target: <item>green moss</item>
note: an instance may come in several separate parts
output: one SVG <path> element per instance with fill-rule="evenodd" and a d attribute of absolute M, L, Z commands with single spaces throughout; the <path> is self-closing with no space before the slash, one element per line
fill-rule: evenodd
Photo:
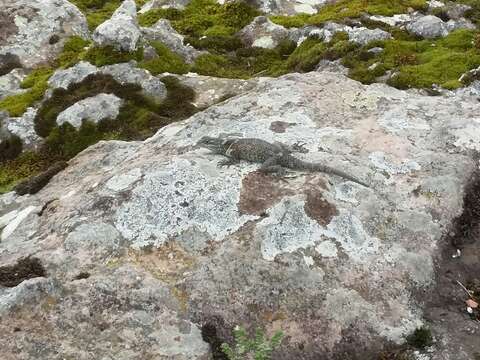
<path fill-rule="evenodd" d="M 158 58 L 141 62 L 139 65 L 139 67 L 146 69 L 154 75 L 167 72 L 171 73 L 180 74 L 184 74 L 188 72 L 190 68 L 190 66 L 184 62 L 182 58 L 178 55 L 172 52 L 171 50 L 161 43 L 157 41 L 152 41 L 151 44 L 155 49 L 158 56 Z"/>
<path fill-rule="evenodd" d="M 141 47 L 133 52 L 123 52 L 116 49 L 112 46 L 108 46 L 102 47 L 94 46 L 89 48 L 83 57 L 83 60 L 87 61 L 96 66 L 99 67 L 106 65 L 116 64 L 117 63 L 128 62 L 132 60 L 141 61 L 143 60 L 143 48 Z"/>
<path fill-rule="evenodd" d="M 113 13 L 120 5 L 122 1 L 120 0 L 72 0 L 71 2 L 75 5 L 85 14 L 89 28 L 92 31 L 99 25 L 110 18 Z"/>
<path fill-rule="evenodd" d="M 302 27 L 306 25 L 308 20 L 311 16 L 307 14 L 298 14 L 291 16 L 277 15 L 271 16 L 269 17 L 271 21 L 279 25 L 281 25 L 287 28 L 294 28 L 292 27 L 298 28 Z"/>
<path fill-rule="evenodd" d="M 269 18 L 274 22 L 287 27 L 301 27 L 305 25 L 318 25 L 330 21 L 340 21 L 347 18 L 359 18 L 363 14 L 390 16 L 401 13 L 407 12 L 408 8 L 412 8 L 416 10 L 426 10 L 428 7 L 426 0 L 342 0 L 333 4 L 327 5 L 323 7 L 314 15 L 301 14 L 292 16 L 273 16 Z"/>
<path fill-rule="evenodd" d="M 421 40 L 423 41 L 387 40 L 382 42 L 383 52 L 377 55 L 369 54 L 364 47 L 344 57 L 342 63 L 351 69 L 349 75 L 353 78 L 364 83 L 372 83 L 376 77 L 383 75 L 389 69 L 396 74 L 387 81 L 391 85 L 401 89 L 413 88 L 431 88 L 433 83 L 449 89 L 457 88 L 461 85 L 458 80 L 462 74 L 480 65 L 480 52 L 474 46 L 474 39 L 477 32 L 470 30 L 457 30 L 444 38 L 433 41 Z M 377 64 L 373 71 L 371 68 L 372 64 Z"/>
<path fill-rule="evenodd" d="M 87 48 L 90 44 L 90 42 L 78 36 L 72 36 L 64 43 L 64 47 L 57 60 L 58 67 L 67 68 L 72 66 L 79 62 L 85 55 L 87 51 Z"/>
<path fill-rule="evenodd" d="M 196 48 L 202 50 L 207 50 L 211 52 L 219 54 L 223 54 L 231 52 L 243 47 L 242 42 L 239 37 L 232 35 L 226 35 L 224 36 L 205 36 L 200 38 L 192 37 L 186 37 L 185 41 Z"/>
<path fill-rule="evenodd" d="M 203 36 L 225 36 L 232 35 L 243 27 L 251 22 L 254 17 L 260 14 L 257 10 L 243 2 L 232 2 L 221 5 L 213 0 L 192 0 L 183 10 L 161 9 L 154 9 L 139 16 L 139 23 L 143 26 L 153 26 L 159 19 L 164 18 L 170 20 L 174 28 L 180 33 L 197 39 Z"/>
<path fill-rule="evenodd" d="M 50 68 L 40 68 L 31 72 L 24 80 L 21 84 L 21 87 L 29 90 L 20 94 L 9 96 L 0 101 L 0 110 L 4 110 L 8 112 L 10 116 L 15 117 L 21 116 L 25 112 L 27 108 L 31 106 L 36 102 L 42 99 L 45 92 L 48 87 L 48 80 L 54 71 Z"/>

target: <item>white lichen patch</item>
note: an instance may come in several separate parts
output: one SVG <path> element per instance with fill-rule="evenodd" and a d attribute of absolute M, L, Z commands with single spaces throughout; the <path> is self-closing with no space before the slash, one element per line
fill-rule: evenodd
<path fill-rule="evenodd" d="M 378 169 L 384 171 L 390 175 L 399 174 L 407 174 L 421 169 L 421 166 L 417 162 L 408 159 L 404 160 L 399 164 L 395 164 L 387 160 L 385 153 L 381 152 L 374 152 L 369 155 L 370 162 Z"/>
<path fill-rule="evenodd" d="M 329 258 L 333 258 L 337 257 L 338 250 L 336 245 L 333 241 L 327 240 L 322 242 L 315 247 L 315 251 L 321 255 L 323 257 Z"/>
<path fill-rule="evenodd" d="M 455 146 L 463 150 L 473 150 L 480 151 L 480 119 L 469 119 L 469 124 L 465 124 L 460 128 L 451 131 L 452 134 L 456 139 L 453 144 Z"/>
<path fill-rule="evenodd" d="M 28 207 L 17 213 L 15 216 L 5 227 L 1 233 L 1 237 L 0 238 L 2 242 L 6 240 L 17 228 L 36 208 L 35 206 L 28 206 Z"/>
<path fill-rule="evenodd" d="M 196 234 L 203 239 L 205 235 L 216 241 L 220 241 L 230 234 L 236 231 L 246 222 L 257 217 L 248 215 L 239 216 L 237 205 L 240 196 L 241 178 L 238 173 L 238 168 L 223 169 L 221 174 L 212 163 L 203 159 L 193 162 L 186 159 L 179 158 L 169 163 L 158 167 L 159 171 L 153 171 L 145 175 L 142 181 L 133 188 L 130 200 L 121 205 L 115 215 L 115 225 L 124 237 L 130 241 L 133 248 L 141 248 L 147 246 L 158 246 L 164 243 L 167 239 L 179 236 L 186 232 Z"/>
<path fill-rule="evenodd" d="M 418 110 L 414 111 L 407 109 L 402 105 L 402 107 L 396 107 L 391 110 L 385 112 L 379 117 L 378 122 L 384 129 L 391 133 L 396 134 L 400 134 L 407 130 L 411 130 L 427 132 L 431 129 L 431 127 L 426 120 Z"/>
<path fill-rule="evenodd" d="M 320 240 L 325 230 L 315 221 L 306 215 L 304 208 L 304 199 L 301 195 L 285 198 L 268 212 L 270 216 L 257 225 L 256 230 L 256 234 L 262 241 L 261 251 L 264 259 L 269 260 L 274 260 L 275 256 L 284 253 L 288 253 L 314 245 L 316 241 Z"/>
<path fill-rule="evenodd" d="M 141 178 L 142 174 L 141 169 L 135 168 L 126 173 L 118 175 L 116 175 L 109 179 L 106 185 L 107 188 L 114 191 L 121 191 L 126 189 L 135 182 Z"/>

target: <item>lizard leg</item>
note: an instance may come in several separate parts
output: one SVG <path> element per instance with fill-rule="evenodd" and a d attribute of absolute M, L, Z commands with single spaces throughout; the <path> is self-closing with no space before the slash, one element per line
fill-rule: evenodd
<path fill-rule="evenodd" d="M 217 164 L 218 168 L 219 167 L 227 166 L 228 167 L 235 164 L 239 163 L 239 161 L 233 158 L 228 158 L 224 160 L 220 160 Z"/>
<path fill-rule="evenodd" d="M 260 168 L 259 171 L 266 173 L 275 173 L 278 175 L 283 175 L 287 172 L 286 171 L 282 166 L 278 164 L 278 157 L 271 157 L 264 162 Z"/>

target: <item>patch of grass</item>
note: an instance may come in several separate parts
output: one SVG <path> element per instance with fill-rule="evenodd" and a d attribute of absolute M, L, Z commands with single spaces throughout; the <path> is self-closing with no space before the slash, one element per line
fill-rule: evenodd
<path fill-rule="evenodd" d="M 143 60 L 143 48 L 141 47 L 133 52 L 126 52 L 120 51 L 116 49 L 112 46 L 106 46 L 102 47 L 94 46 L 88 49 L 83 57 L 83 60 L 87 61 L 96 66 L 99 67 L 106 65 L 110 65 L 135 60 L 139 62 Z"/>
<path fill-rule="evenodd" d="M 34 70 L 25 78 L 21 84 L 21 87 L 29 90 L 20 94 L 9 96 L 0 101 L 0 110 L 4 110 L 8 112 L 11 117 L 19 117 L 25 112 L 28 107 L 32 106 L 36 102 L 42 99 L 45 92 L 48 87 L 48 79 L 53 73 L 53 69 L 49 68 L 41 68 Z"/>
<path fill-rule="evenodd" d="M 432 345 L 433 343 L 433 338 L 430 330 L 426 327 L 422 327 L 418 328 L 411 334 L 407 337 L 407 343 L 411 346 L 421 349 Z"/>
<path fill-rule="evenodd" d="M 321 8 L 317 14 L 308 16 L 310 15 L 303 14 L 291 16 L 273 16 L 269 18 L 274 22 L 287 27 L 301 27 L 305 25 L 319 25 L 329 21 L 340 21 L 349 18 L 359 18 L 363 14 L 390 16 L 401 13 L 407 12 L 408 8 L 412 8 L 416 10 L 425 11 L 428 7 L 426 0 L 371 0 L 367 1 L 363 0 L 342 0 L 332 4 L 327 5 Z"/>
<path fill-rule="evenodd" d="M 156 41 L 152 41 L 150 44 L 156 51 L 158 57 L 150 60 L 144 61 L 139 64 L 139 67 L 143 68 L 149 71 L 154 75 L 167 72 L 171 73 L 180 74 L 184 74 L 189 72 L 190 66 L 184 62 L 182 58 L 178 55 L 174 53 L 168 48 L 160 42 Z"/>

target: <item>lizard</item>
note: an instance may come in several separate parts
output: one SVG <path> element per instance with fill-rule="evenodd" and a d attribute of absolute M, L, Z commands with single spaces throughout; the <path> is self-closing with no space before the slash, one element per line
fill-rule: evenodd
<path fill-rule="evenodd" d="M 318 163 L 306 162 L 291 155 L 294 148 L 279 142 L 272 143 L 256 138 L 233 138 L 227 139 L 205 136 L 198 141 L 197 146 L 211 150 L 214 154 L 225 155 L 228 159 L 219 162 L 219 166 L 229 166 L 237 163 L 243 160 L 254 163 L 261 163 L 260 171 L 266 173 L 275 173 L 280 174 L 284 172 L 286 168 L 295 170 L 318 171 L 339 176 L 367 187 L 370 187 L 366 183 L 340 170 Z"/>

